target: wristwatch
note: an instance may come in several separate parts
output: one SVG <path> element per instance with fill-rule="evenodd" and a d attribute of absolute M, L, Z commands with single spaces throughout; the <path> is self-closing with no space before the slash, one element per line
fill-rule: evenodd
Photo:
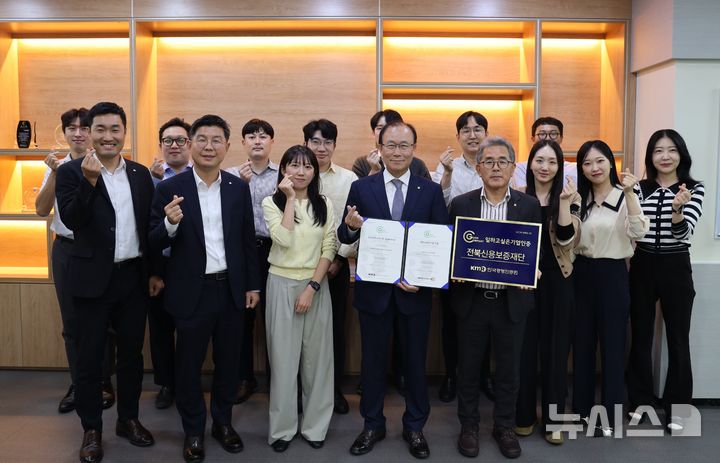
<path fill-rule="evenodd" d="M 316 282 L 318 281 L 311 280 L 308 282 L 308 286 L 309 286 L 316 292 L 318 292 L 320 289 L 321 288 L 320 283 Z"/>
<path fill-rule="evenodd" d="M 675 208 L 671 206 L 671 208 L 672 212 L 678 214 L 682 214 L 683 210 L 683 206 L 678 207 L 678 209 L 675 209 Z"/>

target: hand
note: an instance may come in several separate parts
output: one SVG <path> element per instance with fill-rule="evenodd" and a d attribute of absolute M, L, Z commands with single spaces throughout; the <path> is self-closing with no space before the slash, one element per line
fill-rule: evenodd
<path fill-rule="evenodd" d="M 180 204 L 184 199 L 184 197 L 178 197 L 177 195 L 173 195 L 173 200 L 164 207 L 165 214 L 170 224 L 175 225 L 181 221 L 183 217 L 182 208 L 181 210 Z"/>
<path fill-rule="evenodd" d="M 339 259 L 335 258 L 332 262 L 328 270 L 327 275 L 329 279 L 335 278 L 342 267 L 343 265 L 343 261 Z"/>
<path fill-rule="evenodd" d="M 295 312 L 301 314 L 306 313 L 309 309 L 312 303 L 313 298 L 315 291 L 312 287 L 307 286 L 303 291 L 298 297 L 295 302 Z"/>
<path fill-rule="evenodd" d="M 101 174 L 102 163 L 97 159 L 97 157 L 94 152 L 85 156 L 83 159 L 81 166 L 82 171 L 85 178 L 93 187 L 96 185 L 97 181 Z"/>
<path fill-rule="evenodd" d="M 164 282 L 162 278 L 158 276 L 151 276 L 149 279 L 149 295 L 152 297 L 158 296 L 164 288 Z"/>
<path fill-rule="evenodd" d="M 562 192 L 560 194 L 559 198 L 562 200 L 571 200 L 576 193 L 577 192 L 577 188 L 571 176 L 566 176 L 566 184 L 563 188 Z"/>
<path fill-rule="evenodd" d="M 345 219 L 345 224 L 352 230 L 357 230 L 361 228 L 363 223 L 363 219 L 360 215 L 356 210 L 356 206 L 347 206 L 347 213 Z"/>
<path fill-rule="evenodd" d="M 452 156 L 455 150 L 449 146 L 448 146 L 446 150 L 441 154 L 439 159 L 445 170 L 452 173 L 453 167 L 453 162 L 454 158 Z"/>
<path fill-rule="evenodd" d="M 686 188 L 686 184 L 684 183 L 679 186 L 679 190 L 672 202 L 672 207 L 674 210 L 678 210 L 686 204 L 688 203 L 691 198 L 691 192 Z"/>
<path fill-rule="evenodd" d="M 401 278 L 401 281 L 395 285 L 404 291 L 410 293 L 416 293 L 419 291 L 419 287 L 411 285 L 403 280 Z"/>
<path fill-rule="evenodd" d="M 260 293 L 255 291 L 247 291 L 246 294 L 246 309 L 255 309 L 260 300 Z"/>
<path fill-rule="evenodd" d="M 52 150 L 45 159 L 44 162 L 53 172 L 55 172 L 59 166 L 59 161 L 57 158 L 58 151 Z"/>
<path fill-rule="evenodd" d="M 366 159 L 370 166 L 370 175 L 380 172 L 382 168 L 380 164 L 381 156 L 378 149 L 373 149 L 369 154 Z"/>
<path fill-rule="evenodd" d="M 239 176 L 247 183 L 251 181 L 253 174 L 253 172 L 251 168 L 251 163 L 252 162 L 248 161 L 239 166 L 238 171 Z"/>
<path fill-rule="evenodd" d="M 150 169 L 152 176 L 160 180 L 164 180 L 164 174 L 163 161 L 157 158 L 154 158 L 151 166 Z"/>
<path fill-rule="evenodd" d="M 295 191 L 293 187 L 292 178 L 292 174 L 285 174 L 284 178 L 278 185 L 278 189 L 283 192 L 288 200 L 295 200 Z"/>
<path fill-rule="evenodd" d="M 622 188 L 625 193 L 628 194 L 633 192 L 633 188 L 638 182 L 638 178 L 631 173 L 629 169 L 626 169 L 625 172 L 620 172 L 620 177 L 622 184 Z"/>

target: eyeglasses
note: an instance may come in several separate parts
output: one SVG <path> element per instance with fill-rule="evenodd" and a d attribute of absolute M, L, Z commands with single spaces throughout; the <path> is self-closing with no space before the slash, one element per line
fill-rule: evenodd
<path fill-rule="evenodd" d="M 501 158 L 503 159 L 493 160 L 489 159 L 485 160 L 479 162 L 480 165 L 487 169 L 493 169 L 497 163 L 498 167 L 503 170 L 507 168 L 512 162 L 507 159 Z"/>
<path fill-rule="evenodd" d="M 317 148 L 321 146 L 325 146 L 326 148 L 330 148 L 334 146 L 335 142 L 336 141 L 328 139 L 310 138 L 308 142 L 309 145 L 315 148 Z"/>
<path fill-rule="evenodd" d="M 460 134 L 467 136 L 471 134 L 472 133 L 474 133 L 481 136 L 485 134 L 485 128 L 481 126 L 477 126 L 473 127 L 465 127 L 460 130 Z"/>
<path fill-rule="evenodd" d="M 407 153 L 411 151 L 414 146 L 414 144 L 409 144 L 405 143 L 399 144 L 390 143 L 388 144 L 382 144 L 383 147 L 389 152 L 394 152 L 397 148 L 402 153 Z"/>
<path fill-rule="evenodd" d="M 173 143 L 177 144 L 178 148 L 183 146 L 188 142 L 188 138 L 184 137 L 173 138 L 169 137 L 166 137 L 161 140 L 163 145 L 164 145 L 168 147 L 172 146 Z"/>
<path fill-rule="evenodd" d="M 547 132 L 542 131 L 536 133 L 536 137 L 542 140 L 550 139 L 553 140 L 557 140 L 560 135 L 559 131 L 555 131 Z"/>

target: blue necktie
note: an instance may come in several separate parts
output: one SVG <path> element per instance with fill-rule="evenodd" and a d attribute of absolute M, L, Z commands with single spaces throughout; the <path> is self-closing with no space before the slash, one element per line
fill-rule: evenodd
<path fill-rule="evenodd" d="M 402 213 L 404 205 L 404 200 L 402 192 L 402 188 L 403 182 L 398 179 L 390 180 L 396 188 L 392 203 L 391 214 L 393 220 L 400 220 L 402 216 Z"/>

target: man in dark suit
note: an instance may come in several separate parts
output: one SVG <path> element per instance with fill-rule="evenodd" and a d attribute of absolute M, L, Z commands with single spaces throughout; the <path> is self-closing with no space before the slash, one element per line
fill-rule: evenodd
<path fill-rule="evenodd" d="M 108 326 L 112 326 L 117 334 L 117 435 L 129 439 L 130 443 L 141 447 L 154 444 L 153 436 L 138 422 L 138 408 L 143 372 L 142 346 L 144 340 L 150 254 L 147 239 L 149 216 L 153 186 L 148 168 L 121 157 L 126 131 L 126 117 L 123 109 L 114 103 L 103 102 L 95 105 L 88 113 L 87 123 L 95 152 L 61 166 L 57 171 L 56 192 L 61 219 L 75 235 L 67 272 L 73 275 L 69 287 L 77 312 L 76 332 L 78 344 L 76 408 L 85 432 L 79 456 L 82 462 L 99 462 L 102 458 L 102 366 Z M 159 290 L 150 282 L 151 292 Z"/>
<path fill-rule="evenodd" d="M 209 343 L 212 338 L 214 369 L 211 399 L 212 434 L 227 452 L 235 453 L 243 450 L 243 442 L 232 426 L 232 408 L 238 388 L 238 377 L 245 308 L 253 309 L 259 301 L 260 284 L 251 198 L 248 185 L 236 176 L 220 170 L 220 166 L 229 148 L 230 129 L 220 116 L 206 115 L 195 121 L 190 130 L 190 148 L 194 168 L 158 184 L 152 208 L 150 242 L 155 249 L 171 248 L 165 268 L 165 308 L 174 317 L 177 334 L 176 355 L 176 402 L 185 434 L 183 456 L 186 461 L 202 461 L 204 457 L 204 436 L 207 413 L 201 385 L 201 371 Z"/>
<path fill-rule="evenodd" d="M 495 380 L 494 426 L 493 435 L 503 455 L 510 459 L 520 456 L 521 450 L 514 432 L 516 398 L 519 385 L 519 361 L 526 315 L 534 306 L 534 293 L 527 288 L 485 283 L 457 282 L 451 284 L 451 304 L 457 315 L 459 360 L 458 367 L 458 414 L 461 424 L 461 431 L 458 441 L 458 450 L 463 456 L 474 457 L 479 453 L 478 432 L 479 415 L 478 406 L 481 366 L 490 335 L 494 346 L 496 375 Z M 501 137 L 488 137 L 482 142 L 478 151 L 476 168 L 483 181 L 483 187 L 456 197 L 450 204 L 450 216 L 453 224 L 457 216 L 476 217 L 491 220 L 503 220 L 541 223 L 541 212 L 537 199 L 508 188 L 514 171 L 515 155 L 512 145 Z"/>
<path fill-rule="evenodd" d="M 365 421 L 363 430 L 349 449 L 352 454 L 360 455 L 371 451 L 375 443 L 385 437 L 385 418 L 383 414 L 388 349 L 394 318 L 398 318 L 403 374 L 406 379 L 405 412 L 403 416 L 403 438 L 408 442 L 410 453 L 417 458 L 428 458 L 429 449 L 422 431 L 430 411 L 425 371 L 425 366 L 432 297 L 430 288 L 419 288 L 400 281 L 397 285 L 369 282 L 355 281 L 354 305 L 358 311 L 362 341 L 361 383 L 363 390 L 360 405 L 360 411 Z M 385 166 L 383 172 L 358 180 L 352 184 L 348 197 L 344 219 L 338 230 L 339 241 L 349 244 L 359 239 L 363 218 L 410 221 L 423 223 L 446 224 L 449 220 L 440 187 L 431 181 L 412 174 L 409 169 L 414 153 L 417 137 L 414 126 L 398 121 L 384 127 L 379 137 Z"/>

